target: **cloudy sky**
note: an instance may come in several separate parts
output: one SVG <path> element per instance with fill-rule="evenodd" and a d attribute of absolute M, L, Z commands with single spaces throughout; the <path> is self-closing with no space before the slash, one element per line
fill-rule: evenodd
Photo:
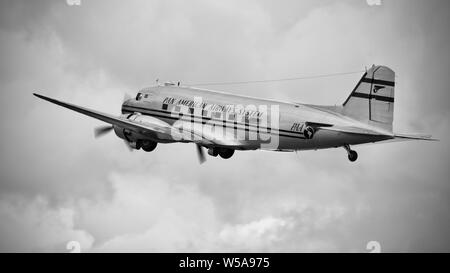
<path fill-rule="evenodd" d="M 365 0 L 331 1 L 209 1 L 119 1 L 81 0 L 81 6 L 69 6 L 65 0 L 43 1 L 10 1 L 0 0 L 0 115 L 2 136 L 0 146 L 0 251 L 66 252 L 67 241 L 80 241 L 82 251 L 196 251 L 366 252 L 366 242 L 377 240 L 385 252 L 450 251 L 450 189 L 449 172 L 450 146 L 449 77 L 450 66 L 449 1 L 384 0 L 380 6 L 368 6 Z M 373 64 L 387 65 L 396 71 L 396 98 L 394 127 L 397 132 L 431 132 L 440 142 L 410 142 L 358 146 L 359 160 L 350 164 L 343 149 L 291 153 L 237 152 L 231 160 L 211 158 L 203 165 L 198 164 L 194 146 L 183 144 L 161 145 L 152 153 L 130 152 L 114 134 L 95 140 L 92 129 L 103 123 L 36 99 L 32 91 L 118 115 L 124 94 L 134 94 L 140 88 L 152 85 L 157 78 L 188 83 L 269 79 L 363 70 Z M 330 78 L 265 84 L 218 86 L 213 88 L 239 94 L 318 104 L 341 104 L 362 75 L 353 74 Z"/>

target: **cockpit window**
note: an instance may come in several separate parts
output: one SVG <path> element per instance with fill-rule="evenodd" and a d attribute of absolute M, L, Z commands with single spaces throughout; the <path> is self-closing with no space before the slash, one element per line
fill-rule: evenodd
<path fill-rule="evenodd" d="M 136 99 L 137 101 L 141 100 L 143 95 L 141 94 L 143 93 L 139 93 L 136 95 Z"/>

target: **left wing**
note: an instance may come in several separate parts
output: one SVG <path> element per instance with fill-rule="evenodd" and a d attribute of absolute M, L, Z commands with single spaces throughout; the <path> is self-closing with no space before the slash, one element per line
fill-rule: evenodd
<path fill-rule="evenodd" d="M 219 138 L 214 135 L 209 135 L 203 131 L 190 126 L 185 126 L 182 121 L 177 122 L 172 126 L 156 118 L 148 119 L 144 122 L 139 122 L 120 117 L 116 117 L 112 115 L 61 101 L 38 94 L 32 93 L 37 97 L 55 104 L 69 109 L 88 116 L 92 117 L 110 124 L 134 131 L 143 135 L 155 133 L 156 132 L 169 139 L 178 140 L 192 139 L 190 135 L 194 135 L 194 139 L 192 142 L 205 146 L 215 145 L 233 147 L 238 147 L 243 144 L 235 140 Z"/>
<path fill-rule="evenodd" d="M 170 137 L 175 133 L 177 133 L 170 125 L 166 125 L 159 123 L 137 123 L 127 119 L 119 117 L 112 116 L 112 115 L 93 110 L 83 107 L 64 102 L 41 95 L 33 93 L 36 97 L 80 113 L 97 119 L 113 125 L 115 125 L 144 134 L 152 132 L 156 132 Z"/>

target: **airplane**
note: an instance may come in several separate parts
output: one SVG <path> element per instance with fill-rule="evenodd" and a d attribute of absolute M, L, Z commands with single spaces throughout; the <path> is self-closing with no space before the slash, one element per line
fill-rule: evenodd
<path fill-rule="evenodd" d="M 236 151 L 255 150 L 264 150 L 284 152 L 292 152 L 302 150 L 313 150 L 342 147 L 346 150 L 349 161 L 357 161 L 358 155 L 350 146 L 368 143 L 411 140 L 437 140 L 428 135 L 410 134 L 411 135 L 393 133 L 395 73 L 389 67 L 373 65 L 361 78 L 342 105 L 324 106 L 250 97 L 169 83 L 160 84 L 140 90 L 134 98 L 125 99 L 122 105 L 120 117 L 68 103 L 34 93 L 36 97 L 105 122 L 110 125 L 94 128 L 95 137 L 100 137 L 111 131 L 124 140 L 128 148 L 150 152 L 159 144 L 180 142 L 185 143 L 194 143 L 197 147 L 198 156 L 201 164 L 205 161 L 204 148 L 210 156 L 226 159 L 231 158 Z"/>

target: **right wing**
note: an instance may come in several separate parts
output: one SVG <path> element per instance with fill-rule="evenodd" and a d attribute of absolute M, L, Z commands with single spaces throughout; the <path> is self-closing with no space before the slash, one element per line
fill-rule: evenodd
<path fill-rule="evenodd" d="M 208 147 L 209 146 L 219 146 L 238 149 L 243 147 L 247 147 L 249 145 L 247 143 L 235 138 L 234 139 L 234 134 L 227 135 L 227 133 L 221 130 L 217 131 L 214 130 L 214 132 L 203 126 L 192 126 L 192 123 L 190 121 L 182 120 L 178 120 L 173 124 L 173 128 L 177 129 L 181 133 L 185 135 L 189 138 L 191 133 L 194 137 L 192 142 Z"/>

